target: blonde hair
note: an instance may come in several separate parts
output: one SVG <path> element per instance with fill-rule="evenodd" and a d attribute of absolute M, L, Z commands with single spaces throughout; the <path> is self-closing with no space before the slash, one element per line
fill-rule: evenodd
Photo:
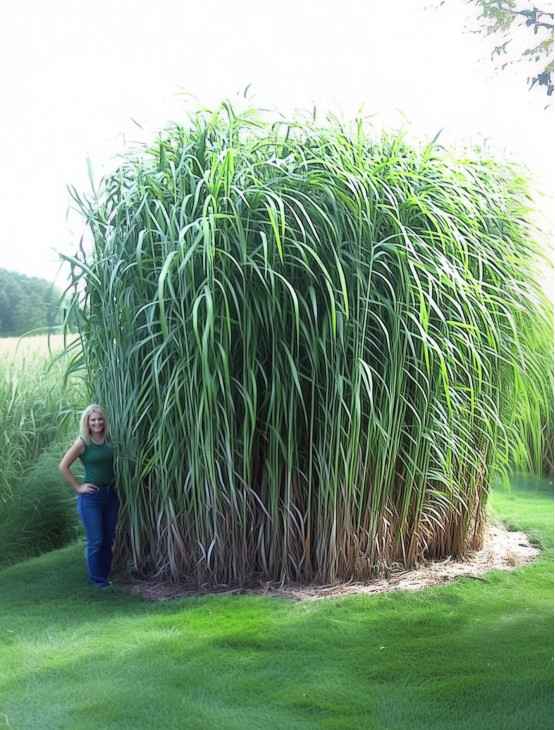
<path fill-rule="evenodd" d="M 106 441 L 110 441 L 109 423 L 102 407 L 97 404 L 90 404 L 83 412 L 80 418 L 79 435 L 87 445 L 91 442 L 91 435 L 89 425 L 89 416 L 94 412 L 99 412 L 104 419 L 105 428 L 104 426 L 104 437 Z"/>

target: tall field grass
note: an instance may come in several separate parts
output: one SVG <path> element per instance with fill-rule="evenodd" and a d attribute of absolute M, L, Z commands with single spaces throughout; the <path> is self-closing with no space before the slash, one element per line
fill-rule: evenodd
<path fill-rule="evenodd" d="M 72 191 L 91 231 L 93 250 L 70 258 L 74 294 L 71 315 L 78 318 L 91 396 L 105 404 L 112 421 L 124 507 L 121 553 L 139 572 L 223 582 L 242 582 L 257 574 L 279 580 L 332 580 L 377 574 L 395 562 L 409 566 L 424 558 L 458 555 L 481 544 L 487 496 L 492 477 L 518 465 L 537 471 L 548 461 L 553 430 L 551 309 L 534 275 L 540 253 L 529 222 L 530 204 L 526 181 L 518 169 L 476 153 L 459 157 L 431 144 L 414 149 L 396 134 L 373 140 L 360 120 L 349 126 L 332 119 L 322 125 L 303 120 L 266 122 L 251 112 L 239 115 L 225 105 L 162 133 L 155 144 L 127 158 L 90 199 Z"/>
<path fill-rule="evenodd" d="M 62 454 L 68 446 L 68 438 L 61 436 L 44 449 L 28 467 L 15 476 L 11 484 L 10 496 L 3 501 L 0 510 L 0 569 L 4 567 L 64 546 L 82 534 L 77 512 L 75 494 L 64 481 L 57 467 Z M 76 464 L 74 471 L 78 478 L 82 476 L 80 465 Z"/>
<path fill-rule="evenodd" d="M 62 335 L 49 337 L 41 336 L 17 338 L 0 338 L 0 451 L 2 458 L 0 469 L 0 502 L 6 502 L 13 497 L 16 486 L 44 449 L 57 440 L 67 438 L 71 429 L 75 429 L 75 416 L 82 404 L 82 384 L 75 379 L 68 383 L 64 382 L 66 366 L 65 358 L 60 356 L 64 348 L 64 339 Z"/>

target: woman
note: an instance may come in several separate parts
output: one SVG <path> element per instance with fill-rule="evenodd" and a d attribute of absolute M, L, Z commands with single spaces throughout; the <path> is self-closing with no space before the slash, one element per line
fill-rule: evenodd
<path fill-rule="evenodd" d="M 86 556 L 89 579 L 93 584 L 104 589 L 110 585 L 108 578 L 112 562 L 112 546 L 114 541 L 119 505 L 118 495 L 114 487 L 115 479 L 113 460 L 113 449 L 110 440 L 108 423 L 102 408 L 93 403 L 84 410 L 80 422 L 80 435 L 66 453 L 59 464 L 59 469 L 65 480 L 77 492 L 77 508 L 85 529 L 87 543 Z M 80 485 L 70 470 L 71 466 L 78 457 L 85 466 L 84 482 Z"/>

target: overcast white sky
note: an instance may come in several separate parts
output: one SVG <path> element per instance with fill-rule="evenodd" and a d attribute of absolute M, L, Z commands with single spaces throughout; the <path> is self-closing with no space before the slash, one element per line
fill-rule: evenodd
<path fill-rule="evenodd" d="M 270 3 L 263 0 L 157 0 L 58 0 L 52 3 L 36 0 L 20 0 L 0 8 L 0 61 L 3 109 L 0 116 L 3 168 L 0 178 L 0 267 L 53 279 L 59 266 L 55 250 L 73 252 L 82 225 L 76 216 L 66 216 L 70 201 L 65 185 L 88 189 L 86 159 L 90 158 L 97 177 L 126 143 L 139 137 L 133 118 L 143 125 L 148 139 L 167 122 L 182 118 L 186 103 L 180 92 L 187 92 L 208 106 L 235 96 L 251 83 L 251 103 L 289 113 L 314 106 L 352 116 L 361 106 L 381 124 L 394 128 L 407 127 L 416 138 L 431 139 L 441 128 L 444 145 L 487 139 L 500 153 L 527 164 L 542 191 L 553 195 L 552 110 L 545 112 L 546 96 L 541 92 L 528 92 L 523 79 L 524 71 L 496 72 L 488 58 L 490 43 L 463 30 L 472 13 L 462 0 L 451 0 L 441 9 L 433 8 L 440 0 L 282 0 Z"/>

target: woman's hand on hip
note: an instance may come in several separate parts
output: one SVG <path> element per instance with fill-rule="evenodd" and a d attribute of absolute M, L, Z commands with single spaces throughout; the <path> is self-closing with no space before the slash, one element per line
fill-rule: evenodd
<path fill-rule="evenodd" d="M 87 494 L 94 493 L 98 491 L 98 487 L 93 484 L 89 483 L 82 483 L 76 490 L 78 494 Z"/>

